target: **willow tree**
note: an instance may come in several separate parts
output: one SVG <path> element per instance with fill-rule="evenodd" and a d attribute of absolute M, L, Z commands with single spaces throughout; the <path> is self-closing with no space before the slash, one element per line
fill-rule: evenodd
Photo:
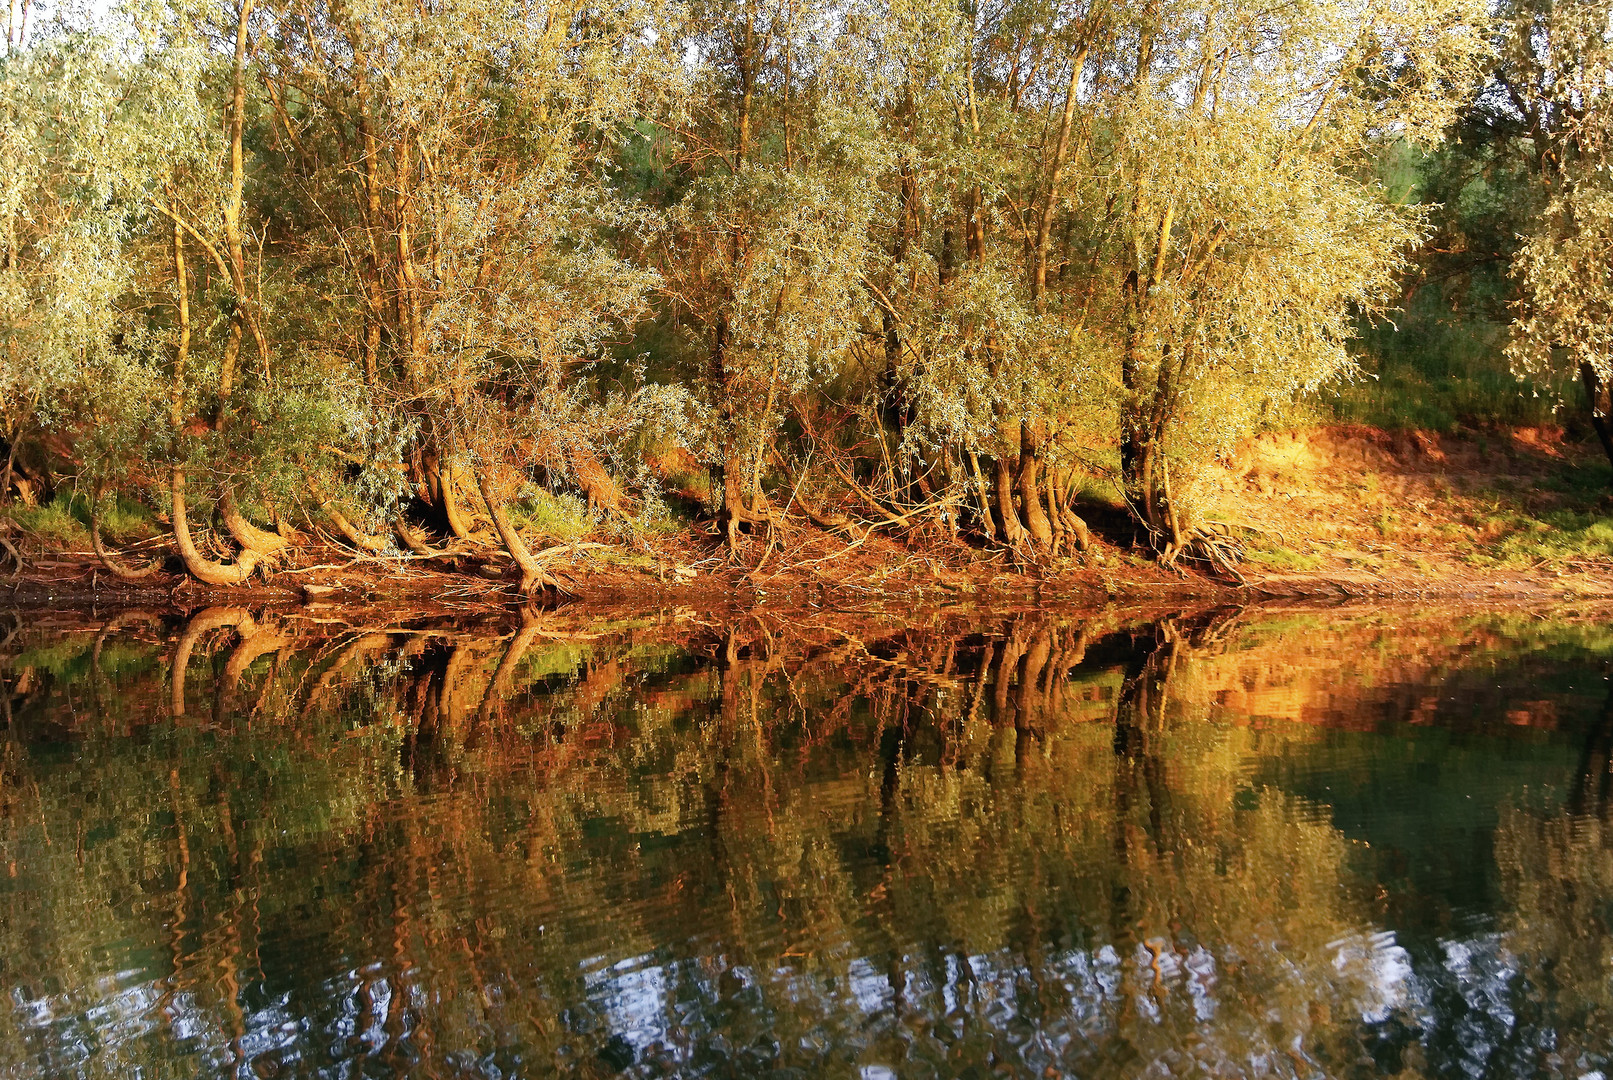
<path fill-rule="evenodd" d="M 234 495 L 239 471 L 261 465 L 261 457 L 249 451 L 253 434 L 278 420 L 272 408 L 239 417 L 238 393 L 244 385 L 243 343 L 251 340 L 252 362 L 260 402 L 273 391 L 273 361 L 262 309 L 262 266 L 249 281 L 246 234 L 248 46 L 255 0 L 236 0 L 228 5 L 181 3 L 169 7 L 129 8 L 129 18 L 150 54 L 130 82 L 148 104 L 170 94 L 178 119 L 148 151 L 148 203 L 168 240 L 166 262 L 172 267 L 175 317 L 170 422 L 176 446 L 168 491 L 176 545 L 190 573 L 209 584 L 240 584 L 263 561 L 275 558 L 288 541 L 247 521 Z M 234 564 L 211 560 L 193 541 L 186 516 L 192 456 L 215 473 L 217 506 L 242 555 Z M 205 278 L 193 298 L 194 256 L 216 277 L 216 292 Z M 219 316 L 193 327 L 192 306 L 198 298 Z M 205 393 L 194 387 L 193 348 L 207 380 Z M 204 436 L 189 423 L 191 406 L 200 408 Z M 219 43 L 225 60 L 190 43 Z"/>
<path fill-rule="evenodd" d="M 1071 335 L 1058 307 L 1044 303 L 1050 216 L 1043 213 L 1057 198 L 1065 151 L 1050 144 L 1047 117 L 1074 102 L 1051 94 L 1033 104 L 1004 77 L 1029 46 L 1008 17 L 988 26 L 949 5 L 882 4 L 869 16 L 864 50 L 881 78 L 869 80 L 880 119 L 880 137 L 892 148 L 882 172 L 871 178 L 887 192 L 876 226 L 876 257 L 866 285 L 876 310 L 883 379 L 878 383 L 879 427 L 894 426 L 904 486 L 914 504 L 948 485 L 955 500 L 970 492 L 984 532 L 1016 547 L 1028 539 L 1044 552 L 1058 549 L 1068 516 L 1059 493 L 1043 493 L 1040 476 L 1049 418 L 1082 408 L 1086 359 L 1069 348 Z M 1099 17 L 1080 5 L 1026 21 L 1044 52 L 1053 38 L 1074 48 L 1062 70 L 1079 79 Z M 995 482 L 988 485 L 979 460 L 985 455 Z M 1027 229 L 1026 203 L 1042 228 Z"/>
<path fill-rule="evenodd" d="M 1613 7 L 1603 1 L 1560 5 L 1519 5 L 1509 24 L 1498 81 L 1508 92 L 1502 103 L 1528 131 L 1536 152 L 1537 170 L 1552 196 L 1526 233 L 1512 266 L 1521 294 L 1508 353 L 1514 369 L 1521 377 L 1564 371 L 1577 376 L 1585 390 L 1592 423 L 1607 457 L 1613 462 L 1613 292 L 1613 187 L 1608 174 L 1613 123 Z"/>
<path fill-rule="evenodd" d="M 1127 19 L 1112 3 L 1011 4 L 987 10 L 892 4 L 880 7 L 872 54 L 893 71 L 881 110 L 883 135 L 898 150 L 885 177 L 893 208 L 873 293 L 881 311 L 887 370 L 894 372 L 894 414 L 906 453 L 942 461 L 956 492 L 969 491 L 985 534 L 1026 553 L 1045 555 L 1085 543 L 1086 528 L 1069 506 L 1075 433 L 1103 428 L 1104 371 L 1113 366 L 1112 351 L 1095 331 L 1090 298 L 1070 289 L 1071 237 L 1085 235 L 1096 120 L 1093 102 Z"/>
<path fill-rule="evenodd" d="M 49 24 L 24 49 L 18 41 L 0 62 L 0 100 L 5 113 L 0 128 L 0 415 L 6 446 L 1 493 L 11 491 L 19 448 L 29 431 L 50 423 L 68 409 L 91 369 L 109 359 L 109 346 L 118 327 L 116 303 L 135 273 L 128 244 L 138 227 L 138 205 L 116 186 L 119 162 L 106 160 L 96 143 L 95 128 L 118 110 L 119 72 L 107 41 Z M 35 487 L 24 479 L 17 486 L 31 498 Z"/>
<path fill-rule="evenodd" d="M 1166 562 L 1189 550 L 1213 551 L 1193 489 L 1194 472 L 1251 430 L 1265 405 L 1318 386 L 1352 368 L 1347 346 L 1358 312 L 1378 310 L 1390 299 L 1403 250 L 1420 234 L 1419 210 L 1397 204 L 1362 168 L 1373 148 L 1386 138 L 1431 139 L 1440 136 L 1484 54 L 1483 10 L 1467 0 L 1422 5 L 1314 0 L 1269 6 L 1188 0 L 1129 11 L 1089 102 L 1097 132 L 1078 168 L 1094 177 L 1087 199 L 1094 215 L 1085 250 L 1070 252 L 1071 263 L 1120 356 L 1121 476 L 1128 500 Z"/>
<path fill-rule="evenodd" d="M 1067 529 L 1083 547 L 1086 529 L 1067 507 L 1067 477 L 1046 469 L 1057 429 L 1073 422 L 1090 425 L 1106 355 L 1102 344 L 1090 331 L 1089 300 L 1072 297 L 1063 280 L 1071 228 L 1086 212 L 1076 180 L 1088 168 L 1095 128 L 1094 95 L 1125 19 L 1108 0 L 1076 0 L 1064 4 L 1006 4 L 990 22 L 977 12 L 967 28 L 969 62 L 955 107 L 969 183 L 962 194 L 964 257 L 948 307 L 958 332 L 953 367 L 965 373 L 975 410 L 989 409 L 991 435 L 983 447 L 994 462 L 991 502 L 982 497 L 983 519 L 1001 541 L 1047 553 L 1059 551 Z"/>
<path fill-rule="evenodd" d="M 545 576 L 505 510 L 521 467 L 533 462 L 581 473 L 598 463 L 576 437 L 579 409 L 577 368 L 599 357 L 614 329 L 637 312 L 652 276 L 622 259 L 613 240 L 646 228 L 614 190 L 610 152 L 676 73 L 654 31 L 661 15 L 651 4 L 502 3 L 458 0 L 434 6 L 384 3 L 357 8 L 297 2 L 286 7 L 269 88 L 289 170 L 302 170 L 320 193 L 343 200 L 318 242 L 344 265 L 344 301 L 357 329 L 334 341 L 366 383 L 372 410 L 409 415 L 420 433 L 412 478 L 460 537 L 470 536 L 470 519 L 456 501 L 455 468 L 468 477 L 528 588 Z M 401 461 L 374 461 L 400 478 Z"/>
<path fill-rule="evenodd" d="M 879 135 L 865 80 L 879 77 L 864 64 L 856 18 L 842 19 L 832 5 L 796 0 L 719 0 L 691 5 L 682 47 L 695 61 L 696 79 L 688 99 L 687 120 L 677 122 L 687 186 L 675 209 L 660 264 L 674 310 L 703 361 L 699 384 L 713 416 L 708 454 L 721 478 L 723 527 L 731 547 L 740 526 L 772 520 L 759 480 L 792 394 L 837 377 L 872 307 L 865 286 L 874 251 L 870 229 L 882 212 L 883 194 L 873 182 L 891 151 Z"/>
<path fill-rule="evenodd" d="M 232 584 L 250 574 L 255 556 L 231 567 L 208 560 L 193 543 L 185 520 L 186 458 L 196 442 L 187 430 L 195 397 L 190 358 L 190 279 L 185 262 L 186 233 L 231 266 L 208 236 L 229 237 L 231 209 L 239 222 L 239 172 L 219 203 L 216 170 L 222 158 L 208 82 L 218 69 L 205 45 L 206 9 L 157 6 L 120 7 L 98 25 L 77 28 L 56 22 L 29 50 L 6 64 L 16 92 L 7 96 L 19 122 L 9 127 L 10 172 L 32 193 L 32 207 L 16 202 L 7 207 L 8 354 L 21 356 L 12 401 L 48 404 L 55 427 L 77 443 L 82 470 L 95 493 L 155 467 L 167 473 L 176 542 L 188 567 L 202 579 Z M 233 352 L 224 347 L 218 401 L 227 400 Z M 236 302 L 230 337 L 237 353 L 245 314 Z M 152 422 L 161 398 L 169 399 L 168 433 Z M 135 571 L 102 554 L 109 569 L 120 576 L 144 576 L 149 570 Z M 245 293 L 244 278 L 236 273 L 229 290 L 237 302 Z M 26 213 L 26 236 L 16 230 L 19 209 Z M 239 153 L 239 131 L 226 141 Z M 174 317 L 162 314 L 170 294 Z"/>

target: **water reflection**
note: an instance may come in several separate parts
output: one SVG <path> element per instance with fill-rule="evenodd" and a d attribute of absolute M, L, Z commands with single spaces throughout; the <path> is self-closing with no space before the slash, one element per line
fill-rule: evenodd
<path fill-rule="evenodd" d="M 11 638 L 0 674 L 0 1076 L 516 1076 L 566 1075 L 1580 1076 L 1606 1069 L 1613 1046 L 1613 830 L 1609 830 L 1613 635 L 1596 619 L 1216 612 L 1134 624 L 1119 616 L 922 617 L 903 627 L 831 614 L 713 626 L 692 617 L 581 625 L 550 614 L 503 626 L 350 626 L 216 607 L 180 623 L 134 613 L 89 630 L 29 628 Z"/>

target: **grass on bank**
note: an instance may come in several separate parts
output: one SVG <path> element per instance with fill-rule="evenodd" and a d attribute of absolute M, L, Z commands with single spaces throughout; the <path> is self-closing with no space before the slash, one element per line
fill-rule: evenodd
<path fill-rule="evenodd" d="M 1257 535 L 1252 537 L 1245 551 L 1245 561 L 1258 568 L 1270 571 L 1312 571 L 1322 568 L 1323 560 L 1315 555 L 1298 551 L 1287 545 Z"/>
<path fill-rule="evenodd" d="M 49 503 L 33 506 L 16 503 L 0 508 L 0 519 L 7 520 L 43 549 L 84 551 L 90 548 L 90 508 L 88 495 L 63 488 Z M 101 536 L 113 542 L 124 543 L 147 538 L 157 532 L 157 522 L 149 509 L 135 502 L 119 497 L 103 500 L 100 515 Z"/>

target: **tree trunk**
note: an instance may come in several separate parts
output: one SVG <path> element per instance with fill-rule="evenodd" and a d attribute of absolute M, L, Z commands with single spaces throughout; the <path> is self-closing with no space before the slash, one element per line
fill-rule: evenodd
<path fill-rule="evenodd" d="M 742 464 L 737 457 L 726 457 L 721 467 L 723 494 L 721 513 L 721 523 L 728 549 L 732 552 L 737 547 L 739 526 L 743 518 L 744 505 L 741 484 Z"/>
<path fill-rule="evenodd" d="M 121 580 L 132 581 L 143 580 L 150 577 L 160 569 L 162 562 L 160 558 L 154 559 L 142 567 L 129 567 L 116 559 L 104 547 L 99 528 L 99 507 L 103 491 L 103 484 L 97 484 L 92 494 L 90 506 L 90 532 L 93 550 L 104 568 Z"/>
<path fill-rule="evenodd" d="M 450 529 L 454 536 L 461 540 L 468 541 L 472 540 L 472 531 L 458 504 L 455 488 L 455 469 L 451 464 L 444 462 L 439 465 L 439 481 L 441 506 Z"/>
<path fill-rule="evenodd" d="M 1139 274 L 1135 270 L 1128 274 L 1123 286 L 1125 321 L 1121 366 L 1122 385 L 1125 392 L 1121 409 L 1121 436 L 1120 455 L 1122 490 L 1135 516 L 1144 524 L 1146 515 L 1142 508 L 1147 499 L 1144 466 L 1147 457 L 1144 434 L 1146 427 L 1141 398 L 1141 358 L 1142 285 Z"/>
<path fill-rule="evenodd" d="M 1055 555 L 1060 554 L 1064 548 L 1065 534 L 1066 529 L 1060 509 L 1062 498 L 1062 486 L 1058 468 L 1050 466 L 1043 469 L 1043 485 L 1045 489 L 1046 507 L 1052 533 L 1051 553 Z"/>
<path fill-rule="evenodd" d="M 186 512 L 184 467 L 177 463 L 171 469 L 170 484 L 172 504 L 171 517 L 176 546 L 189 572 L 204 583 L 218 585 L 236 585 L 248 580 L 262 557 L 250 550 L 242 552 L 235 564 L 222 564 L 203 557 L 196 548 L 190 534 Z M 179 329 L 174 365 L 170 417 L 172 429 L 177 443 L 184 427 L 184 383 L 190 337 L 188 294 L 188 272 L 184 254 L 183 233 L 178 216 L 179 207 L 176 198 L 174 208 L 173 254 Z"/>
<path fill-rule="evenodd" d="M 978 499 L 982 530 L 988 539 L 1006 539 L 992 512 L 989 486 L 980 466 L 978 453 L 972 449 L 968 453 L 971 470 L 971 476 Z"/>
<path fill-rule="evenodd" d="M 296 530 L 280 512 L 277 510 L 273 511 L 271 523 L 277 535 L 291 545 L 296 546 L 306 542 L 306 536 Z"/>
<path fill-rule="evenodd" d="M 355 34 L 349 34 L 349 41 L 353 48 L 353 64 L 357 105 L 357 126 L 364 154 L 363 182 L 367 249 L 358 266 L 367 304 L 362 353 L 363 372 L 366 385 L 373 388 L 378 383 L 380 344 L 383 318 L 384 294 L 380 233 L 381 221 L 381 185 L 379 175 L 378 145 L 370 115 L 371 107 L 368 80 L 368 59 Z"/>
<path fill-rule="evenodd" d="M 742 465 L 732 445 L 735 417 L 726 355 L 728 331 L 727 319 L 725 315 L 718 318 L 714 332 L 711 366 L 711 376 L 717 387 L 723 414 L 722 455 L 712 487 L 722 493 L 718 516 L 719 525 L 723 532 L 728 551 L 732 554 L 737 546 L 742 504 L 741 481 Z"/>
<path fill-rule="evenodd" d="M 223 221 L 234 302 L 231 318 L 230 339 L 237 350 L 243 327 L 249 327 L 254 338 L 265 381 L 269 372 L 269 357 L 261 326 L 251 312 L 250 291 L 246 281 L 241 226 L 241 213 L 244 195 L 244 154 L 243 147 L 247 29 L 255 0 L 239 0 L 232 77 L 232 92 L 229 116 L 230 162 L 230 186 L 223 207 Z M 233 356 L 220 372 L 221 398 L 227 401 L 233 370 Z"/>
<path fill-rule="evenodd" d="M 1014 505 L 1013 498 L 1014 489 L 1013 474 L 1005 454 L 995 457 L 995 489 L 997 501 L 997 510 L 1003 539 L 1009 546 L 1017 547 L 1026 539 L 1027 532 Z"/>
<path fill-rule="evenodd" d="M 1186 370 L 1190 354 L 1161 347 L 1151 395 L 1144 392 L 1142 371 L 1142 336 L 1147 317 L 1147 303 L 1164 276 L 1175 212 L 1174 204 L 1168 204 L 1161 215 L 1152 265 L 1145 279 L 1135 268 L 1124 281 L 1125 311 L 1125 336 L 1122 359 L 1122 380 L 1127 393 L 1122 412 L 1122 483 L 1133 513 L 1149 531 L 1151 544 L 1170 562 L 1183 545 L 1181 523 L 1170 490 L 1163 452 L 1166 429 L 1176 410 L 1179 375 Z"/>
<path fill-rule="evenodd" d="M 177 465 L 172 468 L 170 489 L 172 504 L 171 515 L 176 546 L 189 572 L 199 580 L 212 585 L 238 585 L 248 580 L 261 561 L 261 556 L 256 552 L 249 550 L 242 551 L 233 565 L 217 562 L 203 556 L 195 546 L 188 524 L 185 496 L 185 469 Z"/>
<path fill-rule="evenodd" d="M 543 565 L 532 555 L 508 516 L 502 501 L 495 496 L 482 470 L 472 467 L 472 472 L 481 495 L 496 529 L 506 549 L 522 573 L 520 591 L 524 594 L 529 594 L 538 586 L 559 588 L 559 584 L 546 571 Z"/>
<path fill-rule="evenodd" d="M 434 509 L 441 509 L 441 479 L 440 460 L 429 444 L 422 447 L 417 443 L 416 451 L 419 497 Z"/>
<path fill-rule="evenodd" d="M 1613 390 L 1606 380 L 1602 379 L 1590 363 L 1581 363 L 1580 374 L 1590 407 L 1592 424 L 1610 464 L 1613 464 Z"/>
<path fill-rule="evenodd" d="M 729 328 L 727 313 L 722 311 L 715 322 L 710 374 L 717 388 L 724 424 L 721 449 L 720 482 L 723 497 L 719 520 L 729 552 L 733 553 L 737 547 L 739 526 L 743 510 L 743 469 L 734 441 L 737 424 L 731 372 L 727 363 Z M 753 14 L 750 5 L 746 5 L 743 44 L 737 42 L 735 59 L 741 91 L 737 101 L 733 173 L 737 176 L 744 171 L 750 142 L 755 81 L 755 30 Z M 729 243 L 733 269 L 737 272 L 744 244 L 743 236 L 737 224 L 730 232 Z M 725 304 L 733 301 L 729 285 Z"/>
<path fill-rule="evenodd" d="M 413 261 L 412 243 L 409 216 L 411 155 L 407 136 L 401 138 L 395 152 L 396 185 L 394 193 L 395 235 L 397 266 L 397 303 L 396 320 L 403 334 L 405 349 L 405 372 L 410 385 L 417 388 L 421 377 L 420 358 L 424 350 L 418 277 Z"/>
<path fill-rule="evenodd" d="M 273 561 L 292 546 L 286 539 L 276 534 L 257 528 L 241 512 L 232 487 L 226 484 L 218 506 L 225 526 L 237 543 L 243 548 L 257 553 L 266 561 Z"/>
<path fill-rule="evenodd" d="M 394 532 L 398 539 L 414 554 L 422 556 L 439 556 L 446 553 L 430 546 L 423 534 L 412 528 L 400 513 L 394 520 L 393 525 Z"/>
<path fill-rule="evenodd" d="M 0 500 L 9 503 L 16 457 L 16 438 L 7 438 L 6 443 L 6 457 L 3 473 L 0 477 Z"/>
<path fill-rule="evenodd" d="M 1053 530 L 1046 512 L 1043 507 L 1039 479 L 1041 465 L 1038 441 L 1032 425 L 1022 420 L 1020 436 L 1019 486 L 1026 532 L 1038 548 L 1045 553 L 1053 550 Z"/>
<path fill-rule="evenodd" d="M 387 543 L 383 538 L 364 532 L 351 522 L 334 503 L 328 501 L 322 504 L 321 508 L 344 538 L 357 549 L 374 554 L 384 552 L 387 548 Z"/>
<path fill-rule="evenodd" d="M 1084 553 L 1091 548 L 1090 532 L 1084 520 L 1073 509 L 1070 504 L 1073 485 L 1073 476 L 1064 485 L 1059 504 L 1055 511 L 1063 522 L 1066 530 L 1071 535 L 1073 545 L 1077 551 Z"/>
<path fill-rule="evenodd" d="M 1045 192 L 1037 219 L 1031 280 L 1031 298 L 1033 307 L 1039 308 L 1041 297 L 1046 285 L 1050 231 L 1057 204 L 1060 181 L 1069 147 L 1072 123 L 1081 73 L 1084 68 L 1090 45 L 1090 36 L 1082 44 L 1073 58 Z"/>

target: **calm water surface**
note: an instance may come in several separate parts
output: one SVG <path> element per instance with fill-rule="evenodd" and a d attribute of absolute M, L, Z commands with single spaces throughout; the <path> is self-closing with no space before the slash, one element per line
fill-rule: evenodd
<path fill-rule="evenodd" d="M 601 626 L 549 616 L 505 627 L 347 626 L 213 608 L 187 621 L 128 618 L 80 630 L 19 621 L 0 656 L 0 1077 L 1074 1076 L 1613 1077 L 1612 629 L 1591 616 L 1227 612 L 1141 624 L 1116 615 L 915 616 L 909 626 L 829 614 L 713 625 L 692 614 Z"/>

